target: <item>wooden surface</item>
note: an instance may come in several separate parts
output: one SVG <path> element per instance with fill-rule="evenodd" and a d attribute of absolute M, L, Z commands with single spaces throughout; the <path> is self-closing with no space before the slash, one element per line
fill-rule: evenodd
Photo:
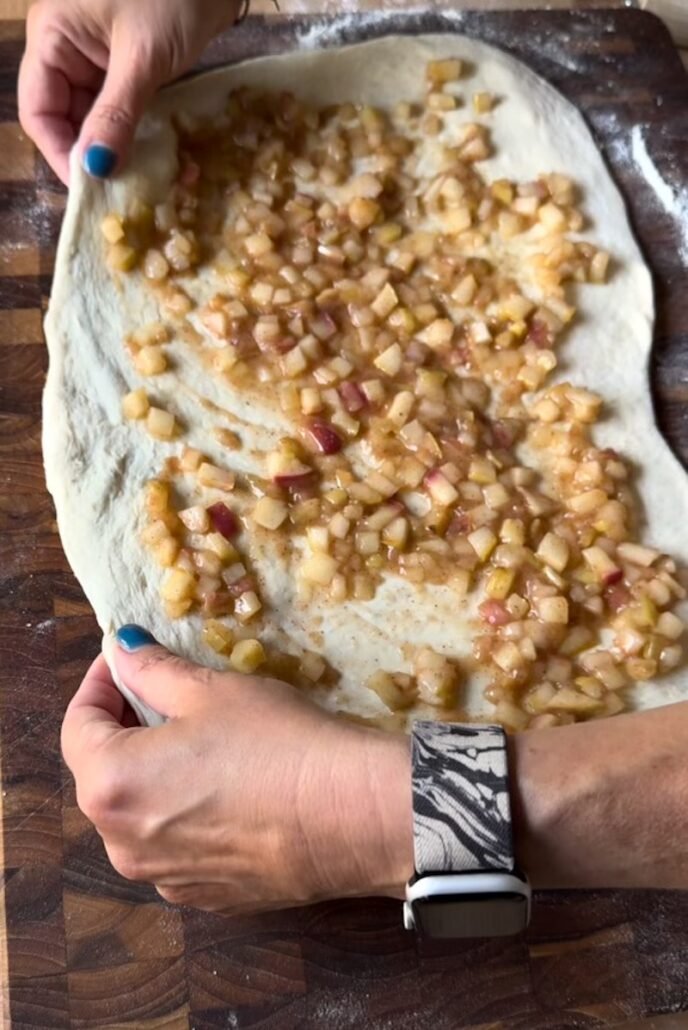
<path fill-rule="evenodd" d="M 540 894 L 528 936 L 444 947 L 416 941 L 401 929 L 399 904 L 379 901 L 345 902 L 285 913 L 230 920 L 174 909 L 158 901 L 152 889 L 124 881 L 110 869 L 100 841 L 76 808 L 72 784 L 59 758 L 59 727 L 64 707 L 98 648 L 97 628 L 61 551 L 43 481 L 40 451 L 40 397 L 46 362 L 40 324 L 47 297 L 64 194 L 16 125 L 14 82 L 21 49 L 21 23 L 0 23 L 0 758 L 2 778 L 2 920 L 0 924 L 0 1022 L 17 1030 L 60 1028 L 247 1027 L 322 1030 L 455 1030 L 566 1030 L 610 1026 L 670 1030 L 688 1026 L 688 955 L 688 894 L 603 892 Z M 632 11 L 567 14 L 467 13 L 462 29 L 512 50 L 570 96 L 587 114 L 631 207 L 634 222 L 656 276 L 659 306 L 653 373 L 663 424 L 674 447 L 688 459 L 688 276 L 678 256 L 679 235 L 632 164 L 623 161 L 623 143 L 633 122 L 647 124 L 651 155 L 668 179 L 688 169 L 688 82 L 663 26 L 653 17 Z M 210 49 L 209 62 L 282 49 L 292 40 L 298 23 L 284 19 L 252 20 Z M 407 22 L 400 14 L 396 28 L 437 29 L 432 14 Z"/>

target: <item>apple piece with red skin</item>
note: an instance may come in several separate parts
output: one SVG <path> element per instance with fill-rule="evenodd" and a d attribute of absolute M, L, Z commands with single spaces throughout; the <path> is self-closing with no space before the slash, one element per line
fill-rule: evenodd
<path fill-rule="evenodd" d="M 228 591 L 224 590 L 219 590 L 212 592 L 204 598 L 202 605 L 203 614 L 209 616 L 215 616 L 231 614 L 234 609 L 234 600 Z"/>
<path fill-rule="evenodd" d="M 551 349 L 554 342 L 554 335 L 546 323 L 542 320 L 537 318 L 533 318 L 530 325 L 527 335 L 527 340 L 534 344 L 537 349 Z"/>
<path fill-rule="evenodd" d="M 226 539 L 230 540 L 239 533 L 241 529 L 241 525 L 237 517 L 231 509 L 222 502 L 216 502 L 207 509 L 208 514 L 215 530 L 222 534 Z"/>
<path fill-rule="evenodd" d="M 308 440 L 313 443 L 319 452 L 326 455 L 332 455 L 340 452 L 343 446 L 341 438 L 334 428 L 326 421 L 319 419 L 311 419 L 305 428 Z"/>
<path fill-rule="evenodd" d="M 506 607 L 501 601 L 493 599 L 488 599 L 479 605 L 479 612 L 482 619 L 490 625 L 494 627 L 499 627 L 508 624 L 512 619 L 511 615 Z"/>
<path fill-rule="evenodd" d="M 247 575 L 242 577 L 228 587 L 228 592 L 232 597 L 237 598 L 243 593 L 256 590 L 256 586 L 255 582 L 251 576 Z"/>
<path fill-rule="evenodd" d="M 292 454 L 280 451 L 276 451 L 268 455 L 267 462 L 268 476 L 278 486 L 287 490 L 303 488 L 312 482 L 315 475 L 315 470 L 302 462 Z"/>
<path fill-rule="evenodd" d="M 623 570 L 617 568 L 604 575 L 602 582 L 604 587 L 609 587 L 619 583 L 623 578 Z"/>
<path fill-rule="evenodd" d="M 354 414 L 363 409 L 367 403 L 366 397 L 358 385 L 352 381 L 344 381 L 339 388 L 339 393 L 346 409 L 350 414 Z"/>
<path fill-rule="evenodd" d="M 605 602 L 610 611 L 615 613 L 619 611 L 630 603 L 632 599 L 630 591 L 626 585 L 619 581 L 605 589 L 603 594 Z"/>
<path fill-rule="evenodd" d="M 448 507 L 459 499 L 459 493 L 453 485 L 439 469 L 433 469 L 427 473 L 424 479 L 424 483 L 433 500 L 438 504 L 444 507 Z"/>

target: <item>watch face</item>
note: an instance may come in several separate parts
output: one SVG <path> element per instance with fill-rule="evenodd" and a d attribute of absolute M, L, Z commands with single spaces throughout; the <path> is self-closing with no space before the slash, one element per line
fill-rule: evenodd
<path fill-rule="evenodd" d="M 418 898 L 411 903 L 415 925 L 418 931 L 432 937 L 457 938 L 472 938 L 513 935 L 524 929 L 528 925 L 529 902 L 527 897 L 520 893 L 501 892 Z"/>

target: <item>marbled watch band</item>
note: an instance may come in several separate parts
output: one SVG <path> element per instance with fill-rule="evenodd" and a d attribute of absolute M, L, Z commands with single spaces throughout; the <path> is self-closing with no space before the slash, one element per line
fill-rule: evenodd
<path fill-rule="evenodd" d="M 509 872 L 515 869 L 507 772 L 506 738 L 502 727 L 428 722 L 415 722 L 412 734 L 412 772 L 415 866 L 417 875 L 448 873 Z"/>

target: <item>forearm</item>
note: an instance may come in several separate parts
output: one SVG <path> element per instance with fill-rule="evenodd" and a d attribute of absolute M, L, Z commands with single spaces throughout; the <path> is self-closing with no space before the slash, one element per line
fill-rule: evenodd
<path fill-rule="evenodd" d="M 521 866 L 536 887 L 635 887 L 688 888 L 688 702 L 650 711 L 587 724 L 526 733 L 510 738 L 509 744 L 516 853 Z"/>

